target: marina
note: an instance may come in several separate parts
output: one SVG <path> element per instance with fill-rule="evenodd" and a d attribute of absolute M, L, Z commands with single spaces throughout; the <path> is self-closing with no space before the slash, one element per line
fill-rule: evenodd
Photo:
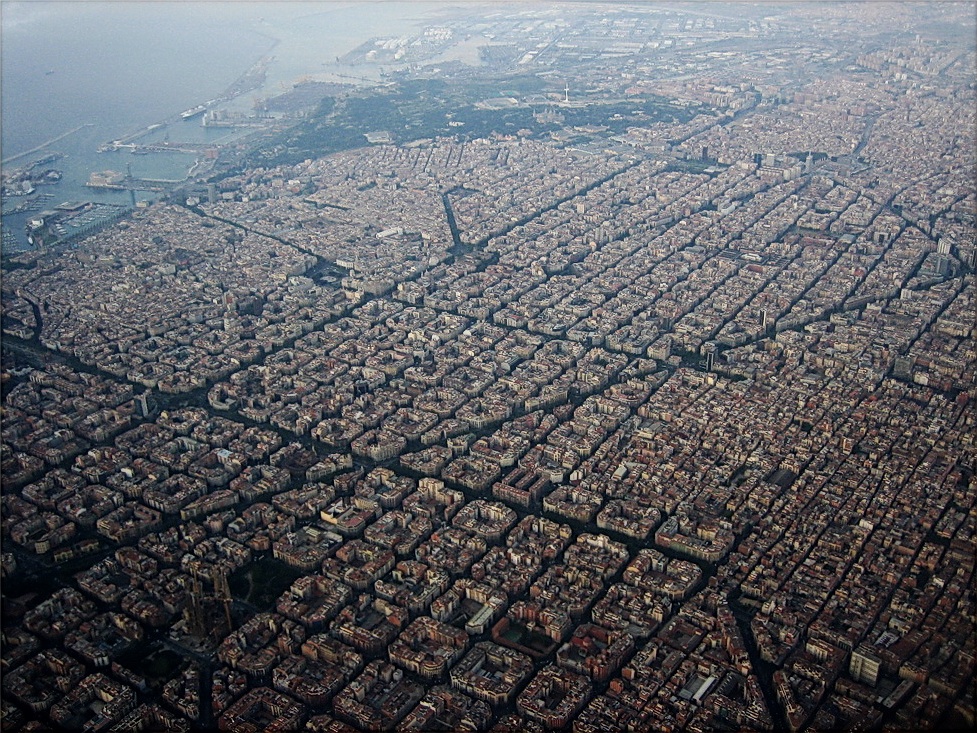
<path fill-rule="evenodd" d="M 13 215 L 22 213 L 38 211 L 45 207 L 51 200 L 55 198 L 54 194 L 46 193 L 42 193 L 21 200 L 11 207 L 7 208 L 8 199 L 4 200 L 3 216 Z"/>

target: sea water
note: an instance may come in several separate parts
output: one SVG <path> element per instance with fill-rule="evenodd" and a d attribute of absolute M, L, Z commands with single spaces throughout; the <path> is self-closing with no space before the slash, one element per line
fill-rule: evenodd
<path fill-rule="evenodd" d="M 97 153 L 98 146 L 145 128 L 219 96 L 256 61 L 270 58 L 264 85 L 232 103 L 237 111 L 249 112 L 254 100 L 280 94 L 302 77 L 345 79 L 341 75 L 378 78 L 379 69 L 366 67 L 345 68 L 336 60 L 372 37 L 408 35 L 446 6 L 439 2 L 146 2 L 142 0 L 106 2 L 3 1 L 0 5 L 0 155 L 4 169 L 16 168 L 51 152 L 65 156 L 51 166 L 64 172 L 62 182 L 38 190 L 52 195 L 50 206 L 69 200 L 128 204 L 129 192 L 97 190 L 84 186 L 93 171 L 114 170 L 144 178 L 182 180 L 196 160 L 193 154 L 163 153 L 135 156 L 126 151 Z M 199 116 L 187 121 L 178 120 L 141 141 L 168 138 L 173 142 L 214 141 L 232 134 L 226 128 L 202 129 Z M 4 224 L 23 244 L 26 215 L 4 217 Z M 153 196 L 147 192 L 136 192 L 140 200 Z"/>

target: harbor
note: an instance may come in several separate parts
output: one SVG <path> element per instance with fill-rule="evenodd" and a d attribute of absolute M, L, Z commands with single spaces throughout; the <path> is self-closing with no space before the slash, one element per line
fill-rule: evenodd
<path fill-rule="evenodd" d="M 203 145 L 191 142 L 179 143 L 168 143 L 168 137 L 161 142 L 137 146 L 136 142 L 178 123 L 185 123 L 202 116 L 203 127 L 208 126 L 208 117 L 221 106 L 232 101 L 238 97 L 261 87 L 265 80 L 268 67 L 275 57 L 267 56 L 261 58 L 229 86 L 223 93 L 216 97 L 119 138 L 98 147 L 98 152 L 108 152 L 120 150 L 128 150 L 136 155 L 151 152 L 198 152 Z M 235 127 L 239 124 L 226 118 L 222 127 Z M 241 126 L 254 127 L 255 119 L 246 119 Z M 185 125 L 180 124 L 177 128 L 182 137 L 187 130 Z"/>
<path fill-rule="evenodd" d="M 275 94 L 268 95 L 268 73 L 277 58 L 265 52 L 221 92 L 201 94 L 196 103 L 185 99 L 181 107 L 172 107 L 137 126 L 117 128 L 99 140 L 103 125 L 84 120 L 90 110 L 79 110 L 74 117 L 79 121 L 64 132 L 55 133 L 26 150 L 4 158 L 3 235 L 3 254 L 34 248 L 29 224 L 59 201 L 81 201 L 129 207 L 164 196 L 189 183 L 197 182 L 214 170 L 226 147 L 240 145 L 246 138 L 299 116 L 302 105 L 303 78 L 292 84 L 275 78 Z M 43 181 L 12 176 L 19 171 L 39 168 L 52 155 L 62 160 L 57 175 Z M 44 75 L 54 81 L 65 77 L 61 69 Z M 264 108 L 265 102 L 288 99 L 273 110 Z M 39 184 L 57 184 L 41 193 Z M 247 103 L 246 96 L 250 93 L 260 94 Z M 54 153 L 54 146 L 60 143 L 64 148 Z M 18 169 L 7 167 L 19 163 Z"/>

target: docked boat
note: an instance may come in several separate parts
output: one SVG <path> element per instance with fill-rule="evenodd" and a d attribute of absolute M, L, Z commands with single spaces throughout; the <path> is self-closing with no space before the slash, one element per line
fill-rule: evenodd
<path fill-rule="evenodd" d="M 196 107 L 187 110 L 181 113 L 181 118 L 184 120 L 188 120 L 201 114 L 205 112 L 207 108 L 206 105 L 201 104 Z"/>

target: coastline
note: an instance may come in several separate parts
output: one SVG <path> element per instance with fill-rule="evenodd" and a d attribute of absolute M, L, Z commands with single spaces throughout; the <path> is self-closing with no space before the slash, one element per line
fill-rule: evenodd
<path fill-rule="evenodd" d="M 178 90 L 182 99 L 149 117 L 141 104 L 121 104 L 127 96 L 120 79 L 108 78 L 120 102 L 111 115 L 82 123 L 1 160 L 4 174 L 13 162 L 30 163 L 32 156 L 59 153 L 63 179 L 49 190 L 57 201 L 87 201 L 95 203 L 130 203 L 128 190 L 93 189 L 86 185 L 92 174 L 110 170 L 125 171 L 133 179 L 184 180 L 200 173 L 202 147 L 216 148 L 261 129 L 264 122 L 255 112 L 261 102 L 289 91 L 303 81 L 312 79 L 364 86 L 382 83 L 379 68 L 354 67 L 339 60 L 371 38 L 413 34 L 442 3 L 381 3 L 365 22 L 359 13 L 363 3 L 348 2 L 332 6 L 291 6 L 303 11 L 292 15 L 271 15 L 280 9 L 261 3 L 233 11 L 226 33 L 228 37 L 251 39 L 250 60 L 231 77 L 226 62 L 222 62 L 225 77 L 233 78 L 222 90 L 208 94 L 203 88 L 195 99 L 187 97 L 179 76 L 159 76 L 167 85 L 151 99 L 173 98 Z M 39 77 L 29 97 L 18 98 L 15 84 L 5 98 L 5 109 L 24 115 L 23 106 L 43 88 L 69 84 L 69 72 L 52 63 L 53 68 Z M 26 215 L 16 214 L 3 217 L 3 228 L 19 242 L 19 249 L 29 249 L 25 236 Z M 164 46 L 188 21 L 189 11 L 161 29 Z M 181 112 L 204 105 L 201 115 L 216 113 L 213 128 L 206 127 L 207 118 L 181 119 Z M 56 26 L 53 18 L 35 19 L 34 33 L 51 33 Z M 201 147 L 182 158 L 167 146 Z M 6 149 L 12 148 L 17 126 L 12 124 L 4 141 Z M 224 12 L 216 3 L 200 3 L 211 15 Z M 140 146 L 117 150 L 114 144 L 138 141 Z M 16 75 L 16 64 L 6 64 L 4 78 Z M 152 200 L 156 194 L 141 192 L 138 200 Z M 16 49 L 4 51 L 4 56 L 19 59 Z M 9 252 L 10 237 L 5 235 L 3 252 Z M 227 44 L 227 38 L 217 38 L 216 45 Z M 78 111 L 64 118 L 78 120 Z M 234 48 L 232 55 L 241 56 L 241 48 Z M 127 57 L 119 56 L 119 64 L 126 65 Z M 95 107 L 84 112 L 97 116 Z M 72 94 L 84 91 L 68 86 Z M 214 58 L 224 59 L 219 48 Z"/>

